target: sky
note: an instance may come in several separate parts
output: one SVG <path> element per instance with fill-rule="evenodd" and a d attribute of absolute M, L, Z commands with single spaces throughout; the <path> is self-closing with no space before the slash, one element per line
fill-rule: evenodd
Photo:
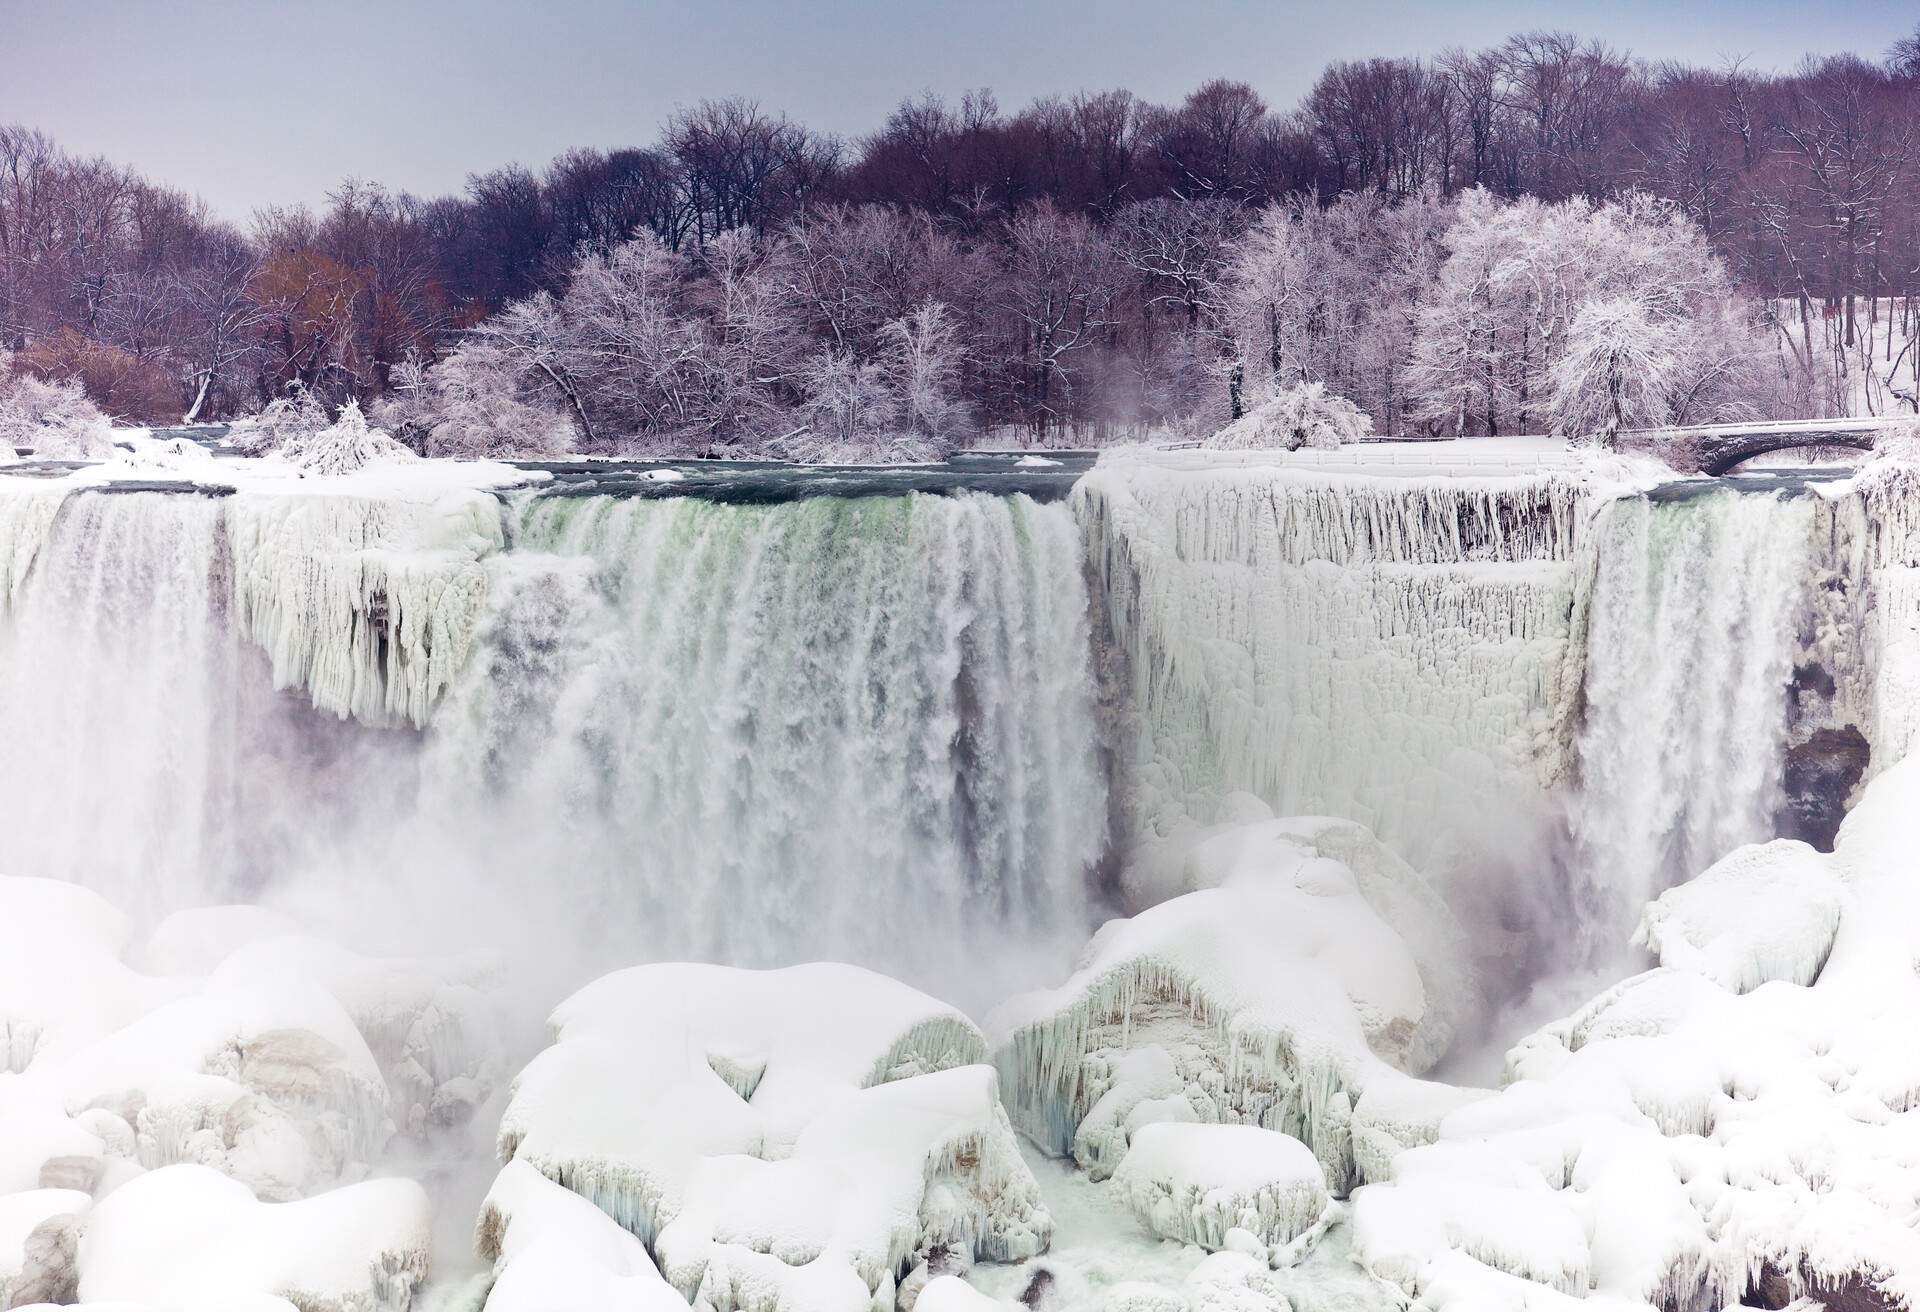
<path fill-rule="evenodd" d="M 76 154 L 101 154 L 205 199 L 221 216 L 240 221 L 269 203 L 317 203 L 347 175 L 430 196 L 462 189 L 466 174 L 517 161 L 538 167 L 568 147 L 647 144 L 676 105 L 743 93 L 819 129 L 854 136 L 876 127 L 903 96 L 990 86 L 1009 110 L 1040 94 L 1123 86 L 1153 101 L 1173 102 L 1213 76 L 1247 80 L 1277 108 L 1292 107 L 1329 60 L 1490 45 L 1517 31 L 1552 26 L 1599 38 L 1641 57 L 1711 63 L 1742 55 L 1759 68 L 1792 66 L 1806 51 L 1879 54 L 1916 23 L 1914 0 L 1455 0 L 1444 4 L 1362 0 L 428 0 L 0 0 L 0 121 L 39 127 Z"/>

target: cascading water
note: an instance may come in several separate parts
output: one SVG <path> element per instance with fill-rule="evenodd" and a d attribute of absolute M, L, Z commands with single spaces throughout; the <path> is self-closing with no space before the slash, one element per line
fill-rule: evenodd
<path fill-rule="evenodd" d="M 1817 507 L 1813 497 L 1720 490 L 1685 498 L 1622 497 L 1598 507 L 1586 547 L 1583 709 L 1570 821 L 1575 877 L 1592 955 L 1621 951 L 1644 902 L 1741 844 L 1770 838 L 1782 797 L 1782 755 L 1788 728 L 1787 691 L 1812 575 L 1808 556 Z"/>
<path fill-rule="evenodd" d="M 794 945 L 923 973 L 951 945 L 1081 928 L 1085 873 L 1103 843 L 1104 790 L 1095 756 L 1083 580 L 1069 515 L 1018 497 L 814 499 L 775 507 L 729 507 L 696 500 L 537 499 L 526 505 L 496 584 L 497 604 L 478 659 L 438 713 L 423 767 L 430 811 L 476 805 L 543 821 L 547 868 L 608 871 L 606 885 L 577 891 L 627 904 L 676 954 L 761 964 L 793 959 Z"/>
<path fill-rule="evenodd" d="M 1086 873 L 1105 837 L 1079 542 L 1067 508 L 988 496 L 827 499 L 738 508 L 688 499 L 536 498 L 506 509 L 516 547 L 472 563 L 443 552 L 409 562 L 369 531 L 331 523 L 407 516 L 293 498 L 291 510 L 236 498 L 74 492 L 57 506 L 24 494 L 2 498 L 13 590 L 0 673 L 0 765 L 25 823 L 0 831 L 0 866 L 89 882 L 138 912 L 260 892 L 337 910 L 340 888 L 359 886 L 396 938 L 477 927 L 568 942 L 577 969 L 667 955 L 759 964 L 838 956 L 968 992 L 1040 939 L 1058 948 L 1084 934 Z M 418 709 L 449 648 L 472 644 L 423 732 L 337 720 L 312 706 Z M 319 517 L 343 548 L 290 553 L 288 525 Z M 456 621 L 479 595 L 487 599 L 470 635 Z"/>

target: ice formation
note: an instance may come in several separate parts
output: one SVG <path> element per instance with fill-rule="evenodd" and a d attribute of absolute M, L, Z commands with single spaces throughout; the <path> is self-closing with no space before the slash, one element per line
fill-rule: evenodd
<path fill-rule="evenodd" d="M 349 476 L 295 480 L 223 460 L 234 495 L 114 491 L 77 483 L 0 480 L 0 769 L 35 825 L 0 827 L 0 867 L 83 881 L 138 915 L 256 894 L 262 878 L 284 886 L 460 870 L 462 901 L 483 907 L 518 901 L 529 864 L 552 871 L 552 915 L 591 907 L 605 962 L 630 960 L 636 929 L 652 949 L 744 964 L 783 964 L 792 941 L 925 980 L 974 977 L 984 998 L 1039 945 L 1065 951 L 1084 931 L 1086 871 L 1101 853 L 1107 821 L 1079 542 L 1068 507 L 986 496 L 821 498 L 779 507 L 495 494 L 485 467 L 419 461 Z M 451 890 L 404 879 L 396 890 L 428 921 Z M 890 927 L 908 922 L 954 927 L 910 944 Z"/>
<path fill-rule="evenodd" d="M 1416 864 L 1475 839 L 1460 826 L 1462 816 L 1486 817 L 1471 799 L 1499 798 L 1510 815 L 1537 813 L 1566 762 L 1566 721 L 1578 679 L 1566 666 L 1582 484 L 1565 476 L 1429 479 L 1320 475 L 1224 452 L 1107 453 L 1074 491 L 1107 635 L 1124 664 L 1130 709 L 1116 783 L 1135 834 L 1168 835 L 1185 822 L 1214 823 L 1231 794 L 1252 793 L 1279 814 L 1330 814 L 1364 823 Z"/>
<path fill-rule="evenodd" d="M 1785 697 L 1810 596 L 1817 583 L 1811 562 L 1815 528 L 1825 528 L 1813 498 L 1716 490 L 1678 502 L 1623 496 L 1600 507 L 1582 553 L 1584 571 L 1575 625 L 1583 627 L 1582 727 L 1576 750 L 1580 804 L 1572 809 L 1576 869 L 1584 884 L 1584 913 L 1599 932 L 1618 934 L 1647 900 L 1740 844 L 1768 837 L 1782 799 L 1782 753 L 1788 730 Z"/>
<path fill-rule="evenodd" d="M 1322 1170 L 1312 1151 L 1290 1136 L 1251 1125 L 1161 1123 L 1140 1127 L 1112 1181 L 1143 1225 L 1159 1235 L 1215 1251 L 1247 1245 L 1276 1265 L 1291 1265 L 1337 1216 Z"/>
<path fill-rule="evenodd" d="M 420 1138 L 463 1122 L 490 1093 L 502 1049 L 490 976 L 482 962 L 369 958 L 303 932 L 294 917 L 253 905 L 180 911 L 143 936 L 130 918 L 92 891 L 61 881 L 0 877 L 0 1306 L 52 1302 L 129 1303 L 158 1312 L 279 1307 L 404 1312 L 426 1270 L 426 1195 L 409 1180 L 364 1181 L 400 1127 Z"/>
<path fill-rule="evenodd" d="M 1099 930 L 1076 973 L 1060 988 L 1014 999 L 995 1013 L 996 1057 L 1016 1124 L 1045 1151 L 1072 1156 L 1098 1176 L 1112 1172 L 1142 1125 L 1171 1120 L 1248 1123 L 1290 1133 L 1310 1144 L 1337 1193 L 1354 1181 L 1351 1110 L 1371 1081 L 1396 1072 L 1388 1058 L 1418 1065 L 1445 1048 L 1466 976 L 1445 913 L 1417 873 L 1380 851 L 1363 829 L 1339 821 L 1260 821 L 1225 828 L 1196 845 L 1183 865 L 1195 890 Z M 1416 938 L 1414 906 L 1436 916 Z M 1395 924 L 1428 949 L 1417 954 Z"/>
<path fill-rule="evenodd" d="M 765 972 L 686 964 L 637 967 L 600 979 L 564 1002 L 553 1015 L 555 1042 L 520 1074 L 500 1129 L 504 1175 L 527 1166 L 585 1197 L 650 1247 L 666 1278 L 683 1296 L 721 1312 L 808 1308 L 860 1308 L 892 1300 L 895 1283 L 939 1250 L 971 1261 L 1024 1259 L 1043 1248 L 1052 1226 L 1006 1120 L 980 1032 L 959 1013 L 903 985 L 858 968 L 823 963 Z"/>
<path fill-rule="evenodd" d="M 1920 783 L 1920 760 L 1908 760 L 1877 778 L 1844 825 L 1831 856 L 1786 840 L 1737 850 L 1694 881 L 1668 892 L 1648 911 L 1641 934 L 1662 964 L 1611 989 L 1574 1015 L 1531 1036 L 1511 1051 L 1507 1087 L 1440 1115 L 1434 1140 L 1394 1158 L 1388 1182 L 1360 1190 L 1355 1201 L 1356 1251 L 1371 1268 L 1437 1307 L 1519 1306 L 1501 1274 L 1577 1296 L 1593 1291 L 1632 1306 L 1718 1307 L 1754 1294 L 1781 1301 L 1800 1296 L 1850 1307 L 1913 1307 L 1920 1298 L 1920 1244 L 1916 1244 L 1914 1202 L 1920 1154 L 1913 1113 L 1920 1104 L 1920 1059 L 1906 1036 L 1920 999 L 1920 900 L 1910 869 L 1920 836 L 1909 800 Z"/>

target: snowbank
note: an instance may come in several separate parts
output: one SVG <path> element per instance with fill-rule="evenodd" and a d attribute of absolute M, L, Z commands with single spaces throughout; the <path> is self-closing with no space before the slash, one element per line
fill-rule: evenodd
<path fill-rule="evenodd" d="M 1248 1238 L 1275 1265 L 1291 1265 L 1331 1223 L 1336 1214 L 1319 1162 L 1305 1145 L 1286 1135 L 1248 1125 L 1156 1123 L 1140 1128 L 1113 1181 L 1143 1225 L 1160 1236 L 1215 1251 L 1242 1246 Z"/>
<path fill-rule="evenodd" d="M 858 1312 L 879 1300 L 891 1304 L 896 1282 L 937 1248 L 973 1259 L 1019 1260 L 1044 1248 L 1051 1224 L 1001 1106 L 981 1035 L 960 1013 L 895 981 L 849 966 L 823 963 L 762 972 L 686 963 L 638 967 L 603 977 L 560 1005 L 550 1021 L 557 1041 L 523 1070 L 501 1124 L 500 1149 L 509 1171 L 526 1166 L 591 1200 L 618 1224 L 650 1245 L 668 1282 L 714 1309 L 843 1308 Z"/>
<path fill-rule="evenodd" d="M 428 1267 L 429 1204 L 420 1186 L 405 1180 L 370 1180 L 296 1203 L 259 1203 L 243 1185 L 204 1167 L 181 1165 L 158 1170 L 132 1181 L 92 1208 L 79 1244 L 79 1298 L 84 1302 L 124 1300 L 171 1312 L 196 1312 L 218 1300 L 279 1296 L 308 1312 L 405 1312 Z"/>
<path fill-rule="evenodd" d="M 1047 1153 L 1072 1156 L 1098 1177 L 1113 1171 L 1139 1127 L 1156 1121 L 1193 1120 L 1256 1124 L 1293 1135 L 1311 1146 L 1336 1194 L 1356 1181 L 1350 1122 L 1354 1102 L 1374 1080 L 1399 1076 L 1389 1059 L 1432 1058 L 1446 1046 L 1466 971 L 1448 949 L 1458 936 L 1422 881 L 1401 863 L 1388 861 L 1358 827 L 1323 821 L 1266 821 L 1222 829 L 1194 848 L 1185 863 L 1187 882 L 1204 886 L 1098 931 L 1075 974 L 1060 988 L 1011 1000 L 992 1016 L 997 1061 L 1016 1124 Z M 1426 967 L 1394 925 L 1418 926 L 1428 916 Z M 1368 873 L 1364 880 L 1333 852 L 1346 852 Z"/>
<path fill-rule="evenodd" d="M 1910 873 L 1920 825 L 1909 800 L 1920 783 L 1920 760 L 1907 760 L 1876 779 L 1843 826 L 1831 856 L 1788 841 L 1741 849 L 1649 907 L 1640 935 L 1662 964 L 1609 990 L 1572 1016 L 1532 1035 L 1509 1053 L 1507 1088 L 1444 1112 L 1431 1140 L 1392 1159 L 1389 1180 L 1355 1195 L 1355 1252 L 1369 1268 L 1434 1307 L 1517 1307 L 1546 1288 L 1577 1297 L 1591 1290 L 1629 1306 L 1719 1307 L 1753 1294 L 1782 1301 L 1799 1296 L 1864 1308 L 1920 1306 L 1920 1255 L 1913 1206 L 1920 1180 L 1920 1057 L 1909 1037 L 1920 1005 L 1920 889 Z"/>
<path fill-rule="evenodd" d="M 683 1312 L 686 1302 L 662 1279 L 642 1243 L 583 1197 L 547 1179 L 524 1162 L 510 1162 L 498 1175 L 483 1204 L 476 1244 L 480 1256 L 494 1264 L 495 1280 L 485 1303 L 486 1312 L 550 1312 L 551 1308 L 593 1309 L 597 1312 Z"/>

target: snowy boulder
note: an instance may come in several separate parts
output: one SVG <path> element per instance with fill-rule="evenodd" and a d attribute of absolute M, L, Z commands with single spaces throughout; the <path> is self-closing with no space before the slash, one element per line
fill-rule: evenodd
<path fill-rule="evenodd" d="M 719 1310 L 762 1307 L 771 1294 L 781 1307 L 817 1306 L 819 1297 L 856 1312 L 935 1254 L 958 1253 L 963 1261 L 1022 1262 L 1046 1248 L 1053 1224 L 999 1102 L 992 1067 L 974 1065 L 877 1085 L 840 1101 L 809 1124 L 785 1159 L 717 1158 L 702 1164 L 682 1214 L 661 1232 L 656 1247 L 666 1276 L 691 1302 Z"/>
<path fill-rule="evenodd" d="M 37 878 L 0 877 L 0 1063 L 0 1070 L 22 1072 L 37 1064 L 51 1063 L 122 1026 L 180 990 L 140 976 L 120 960 L 132 933 L 129 919 L 99 895 L 73 884 Z"/>
<path fill-rule="evenodd" d="M 1669 890 L 1647 907 L 1633 943 L 1654 952 L 1663 965 L 1702 974 L 1730 992 L 1744 993 L 1775 979 L 1803 986 L 1813 983 L 1830 952 L 1842 918 L 1844 884 L 1821 854 L 1803 842 L 1784 839 L 1734 851 L 1691 881 Z"/>
<path fill-rule="evenodd" d="M 38 1189 L 47 1181 L 47 1164 L 64 1160 L 100 1162 L 110 1150 L 97 1129 L 89 1127 L 96 1114 L 81 1118 L 69 1117 L 57 1082 L 49 1075 L 36 1072 L 21 1075 L 0 1073 L 0 1196 Z M 122 1151 L 131 1154 L 131 1131 Z"/>
<path fill-rule="evenodd" d="M 66 1189 L 39 1189 L 0 1197 L 0 1307 L 10 1308 L 36 1302 L 70 1302 L 77 1276 L 74 1265 L 79 1219 L 92 1203 L 87 1194 Z"/>
<path fill-rule="evenodd" d="M 557 1042 L 534 1058 L 516 1080 L 498 1134 L 501 1160 L 519 1158 L 592 1200 L 645 1241 L 676 1213 L 693 1166 L 707 1155 L 740 1154 L 775 1159 L 788 1156 L 806 1125 L 836 1102 L 870 1086 L 984 1060 L 985 1039 L 961 1013 L 905 985 L 856 967 L 823 962 L 768 972 L 678 962 L 630 968 L 596 980 L 562 1003 L 549 1020 Z"/>
<path fill-rule="evenodd" d="M 1356 1254 L 1373 1271 L 1431 1307 L 1556 1307 L 1545 1290 L 1661 1307 L 1782 1306 L 1796 1298 L 1861 1309 L 1920 1307 L 1920 1245 L 1915 1244 L 1913 1201 L 1920 1196 L 1920 1146 L 1912 1119 L 1920 1104 L 1920 1054 L 1910 1036 L 1920 1005 L 1920 887 L 1912 875 L 1920 821 L 1909 801 L 1920 784 L 1920 758 L 1908 758 L 1875 780 L 1842 826 L 1831 855 L 1779 842 L 1739 850 L 1649 909 L 1647 938 L 1666 964 L 1612 987 L 1570 1017 L 1532 1034 L 1509 1053 L 1507 1087 L 1445 1113 L 1430 1141 L 1393 1157 L 1389 1179 L 1358 1192 L 1354 1224 Z"/>
<path fill-rule="evenodd" d="M 737 1309 L 863 1309 L 893 1302 L 899 1281 L 939 1251 L 974 1260 L 1022 1261 L 1044 1249 L 1053 1226 L 1003 1110 L 982 1035 L 960 1013 L 895 981 L 849 966 L 818 964 L 765 972 L 683 964 L 639 967 L 602 978 L 565 1001 L 551 1017 L 557 1042 L 522 1071 L 502 1123 L 499 1147 L 510 1168 L 532 1169 L 594 1202 L 623 1228 L 647 1243 L 667 1280 L 685 1298 L 721 1312 Z"/>
<path fill-rule="evenodd" d="M 1138 1127 L 1158 1120 L 1254 1124 L 1293 1135 L 1312 1147 L 1337 1195 L 1356 1179 L 1349 1124 L 1354 1101 L 1373 1080 L 1401 1078 L 1391 1059 L 1429 1058 L 1448 1035 L 1462 968 L 1448 955 L 1445 919 L 1430 958 L 1431 991 L 1418 957 L 1377 907 L 1386 906 L 1415 933 L 1417 883 L 1405 886 L 1405 906 L 1371 883 L 1394 887 L 1391 875 L 1363 882 L 1353 867 L 1326 851 L 1361 851 L 1354 827 L 1328 821 L 1263 821 L 1210 833 L 1186 861 L 1197 890 L 1101 927 L 1072 977 L 1060 988 L 1014 999 L 995 1012 L 996 1057 L 1016 1124 L 1048 1153 L 1073 1156 L 1098 1177 L 1114 1169 Z"/>
<path fill-rule="evenodd" d="M 642 1243 L 587 1200 L 544 1177 L 524 1163 L 512 1162 L 502 1169 L 483 1204 L 476 1245 L 480 1255 L 494 1264 L 495 1279 L 485 1304 L 486 1312 L 549 1312 L 556 1308 L 617 1312 L 681 1312 L 687 1305 L 662 1278 Z"/>
<path fill-rule="evenodd" d="M 982 1292 L 959 1276 L 945 1275 L 932 1279 L 921 1292 L 913 1312 L 1015 1312 L 1024 1305 L 1000 1301 Z"/>
<path fill-rule="evenodd" d="M 135 1129 L 139 1162 L 148 1169 L 186 1161 L 216 1167 L 270 1198 L 291 1198 L 332 1182 L 377 1154 L 390 1134 L 384 1081 L 363 1039 L 340 1005 L 317 985 L 270 971 L 222 968 L 195 991 L 162 1005 L 62 1060 L 54 1071 L 69 1111 L 104 1110 Z"/>
<path fill-rule="evenodd" d="M 1273 1265 L 1291 1265 L 1324 1231 L 1336 1213 L 1319 1163 L 1307 1147 L 1289 1136 L 1250 1125 L 1156 1123 L 1140 1129 L 1114 1178 L 1114 1186 L 1143 1225 L 1156 1235 L 1216 1251 L 1233 1247 L 1237 1236 L 1248 1236 Z"/>
<path fill-rule="evenodd" d="M 370 1180 L 296 1203 L 259 1203 L 243 1185 L 204 1167 L 180 1164 L 135 1179 L 93 1208 L 79 1245 L 79 1297 L 82 1302 L 122 1301 L 182 1312 L 250 1299 L 283 1298 L 307 1312 L 404 1312 L 426 1273 L 430 1230 L 429 1204 L 423 1191 L 409 1180 Z"/>
<path fill-rule="evenodd" d="M 392 1121 L 399 1130 L 419 1139 L 433 1130 L 464 1126 L 478 1105 L 490 1097 L 503 1077 L 496 1055 L 503 1049 L 497 1005 L 484 986 L 493 966 L 481 958 L 396 959 L 368 957 L 311 935 L 267 938 L 234 951 L 221 966 L 229 974 L 257 973 L 264 977 L 296 976 L 319 984 L 340 1004 L 367 1045 L 386 1084 Z"/>

